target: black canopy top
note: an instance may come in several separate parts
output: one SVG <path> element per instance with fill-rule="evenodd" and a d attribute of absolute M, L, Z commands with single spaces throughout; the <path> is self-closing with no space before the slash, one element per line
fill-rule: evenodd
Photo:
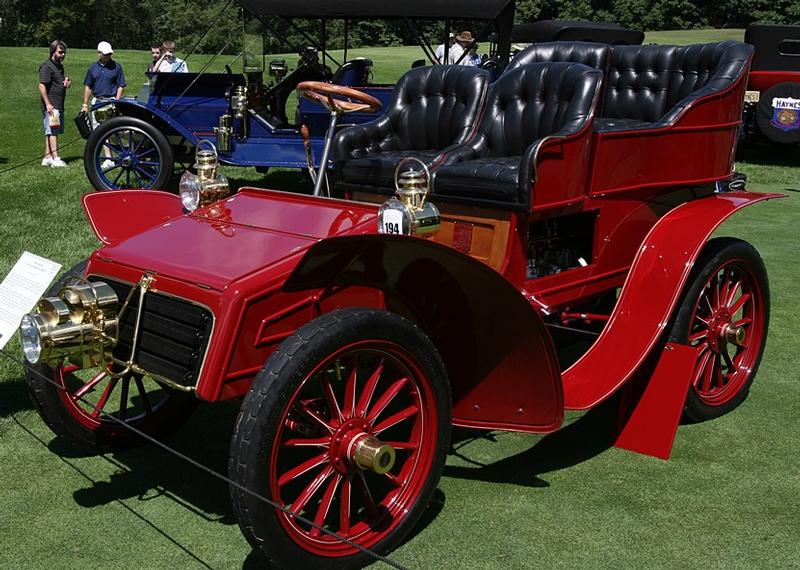
<path fill-rule="evenodd" d="M 636 30 L 630 30 L 616 23 L 596 22 L 565 20 L 543 20 L 539 21 L 514 25 L 511 34 L 512 42 L 533 43 L 556 41 L 588 41 L 615 44 L 641 44 L 644 38 L 643 32 Z M 495 41 L 496 37 L 489 37 L 490 41 Z"/>
<path fill-rule="evenodd" d="M 347 1 L 325 0 L 236 0 L 240 5 L 251 13 L 261 16 L 281 16 L 293 18 L 330 19 L 380 18 L 384 19 L 397 18 L 432 19 L 495 19 L 506 7 L 514 4 L 514 0 L 404 0 L 400 2 L 390 2 L 379 0 L 351 0 Z"/>

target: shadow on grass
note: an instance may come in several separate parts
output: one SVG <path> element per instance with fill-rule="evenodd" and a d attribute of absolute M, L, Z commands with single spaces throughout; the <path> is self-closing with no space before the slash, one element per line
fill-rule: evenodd
<path fill-rule="evenodd" d="M 94 481 L 92 485 L 75 491 L 74 498 L 77 504 L 88 508 L 128 499 L 147 501 L 162 497 L 172 501 L 206 520 L 226 524 L 235 524 L 231 508 L 227 483 L 200 470 L 179 457 L 151 444 L 138 448 L 103 456 L 116 468 L 107 481 Z M 238 409 L 234 405 L 219 404 L 215 405 L 201 405 L 191 419 L 176 434 L 165 441 L 167 445 L 217 473 L 226 474 L 229 442 Z M 56 438 L 49 445 L 50 450 L 64 458 L 73 457 L 80 454 L 61 438 Z"/>
<path fill-rule="evenodd" d="M 591 459 L 611 447 L 613 443 L 613 431 L 616 424 L 618 403 L 614 397 L 594 408 L 572 423 L 542 438 L 532 448 L 489 464 L 484 464 L 471 459 L 454 446 L 459 441 L 454 437 L 454 445 L 450 452 L 476 467 L 446 466 L 444 470 L 444 476 L 498 483 L 507 483 L 531 487 L 548 487 L 548 483 L 538 476 L 542 474 L 567 468 Z M 458 435 L 461 441 L 479 438 L 494 439 L 492 432 L 477 434 L 473 431 L 464 433 L 459 431 Z"/>
<path fill-rule="evenodd" d="M 8 163 L 8 159 L 5 157 L 0 156 L 0 164 L 6 164 Z"/>
<path fill-rule="evenodd" d="M 212 567 L 188 546 L 183 544 L 155 523 L 118 498 L 112 500 L 120 507 L 151 528 L 176 547 L 185 553 L 202 567 L 211 569 Z M 64 463 L 78 474 L 85 480 L 94 485 L 98 485 L 102 483 L 94 479 L 75 463 L 69 460 L 69 455 L 57 454 Z M 52 450 L 54 449 L 53 443 L 48 444 L 32 431 L 22 424 L 16 416 L 12 417 L 18 426 L 30 436 L 44 446 Z M 57 439 L 53 441 L 61 441 Z"/>
<path fill-rule="evenodd" d="M 10 417 L 19 412 L 27 411 L 33 409 L 33 405 L 28 395 L 28 391 L 23 377 L 15 379 L 0 382 L 0 418 Z"/>

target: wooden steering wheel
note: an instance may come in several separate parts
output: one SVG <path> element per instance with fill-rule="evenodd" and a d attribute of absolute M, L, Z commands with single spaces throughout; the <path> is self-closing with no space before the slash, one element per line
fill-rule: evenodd
<path fill-rule="evenodd" d="M 380 101 L 367 93 L 350 88 L 330 83 L 315 81 L 306 81 L 298 84 L 297 88 L 300 95 L 310 101 L 322 104 L 330 110 L 341 114 L 353 112 L 378 112 L 382 106 Z"/>

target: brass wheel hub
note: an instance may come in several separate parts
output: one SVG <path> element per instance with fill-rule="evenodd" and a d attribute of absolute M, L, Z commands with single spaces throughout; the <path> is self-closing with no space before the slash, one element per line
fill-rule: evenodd
<path fill-rule="evenodd" d="M 332 436 L 329 453 L 331 462 L 334 468 L 341 473 L 347 473 L 354 466 L 362 470 L 372 471 L 378 474 L 382 474 L 391 470 L 395 461 L 395 451 L 393 447 L 384 443 L 369 432 L 371 425 L 363 418 L 354 418 L 343 423 Z"/>
<path fill-rule="evenodd" d="M 732 324 L 732 316 L 725 310 L 721 310 L 713 316 L 709 322 L 709 334 L 708 339 L 709 345 L 714 352 L 719 352 L 724 349 L 725 345 L 729 343 L 738 346 L 742 346 L 746 337 L 746 331 L 744 327 L 738 326 Z"/>

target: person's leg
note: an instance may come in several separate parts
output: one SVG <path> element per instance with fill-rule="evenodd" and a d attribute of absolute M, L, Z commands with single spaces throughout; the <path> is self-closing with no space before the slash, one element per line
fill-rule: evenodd
<path fill-rule="evenodd" d="M 49 118 L 47 114 L 48 113 L 44 113 L 43 123 L 44 129 L 44 139 L 45 151 L 44 156 L 42 160 L 42 166 L 50 166 L 52 162 L 52 157 L 51 153 L 50 142 L 51 132 L 49 124 Z"/>
<path fill-rule="evenodd" d="M 68 165 L 58 156 L 58 142 L 57 138 L 63 131 L 63 124 L 58 127 L 51 127 L 51 134 L 49 138 L 49 142 L 50 154 L 52 158 L 51 166 L 56 167 L 64 167 Z"/>

